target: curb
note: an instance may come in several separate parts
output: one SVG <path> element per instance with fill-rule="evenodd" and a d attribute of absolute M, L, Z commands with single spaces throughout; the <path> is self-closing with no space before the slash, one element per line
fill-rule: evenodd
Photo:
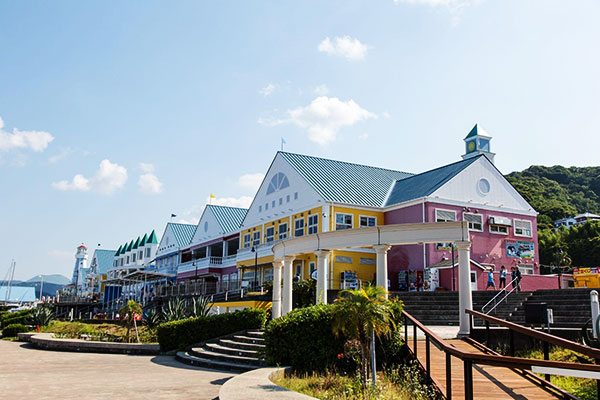
<path fill-rule="evenodd" d="M 86 352 L 97 353 L 156 355 L 160 354 L 160 348 L 158 344 L 119 343 L 111 342 L 89 341 L 77 339 L 57 339 L 48 333 L 42 333 L 29 336 L 30 337 L 23 336 L 23 340 L 28 340 L 32 345 L 38 349 L 60 351 Z"/>
<path fill-rule="evenodd" d="M 261 368 L 238 375 L 228 380 L 221 388 L 219 392 L 219 400 L 236 400 L 240 399 L 251 400 L 317 400 L 315 398 L 286 389 L 273 383 L 270 378 L 277 374 L 283 373 L 291 368 L 288 367 L 284 368 L 270 367 L 268 368 Z"/>

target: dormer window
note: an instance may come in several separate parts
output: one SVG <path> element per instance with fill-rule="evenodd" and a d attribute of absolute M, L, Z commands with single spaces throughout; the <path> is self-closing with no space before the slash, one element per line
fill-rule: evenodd
<path fill-rule="evenodd" d="M 279 172 L 273 176 L 269 184 L 267 191 L 267 195 L 286 188 L 290 186 L 289 184 L 289 180 L 288 179 L 283 173 Z"/>

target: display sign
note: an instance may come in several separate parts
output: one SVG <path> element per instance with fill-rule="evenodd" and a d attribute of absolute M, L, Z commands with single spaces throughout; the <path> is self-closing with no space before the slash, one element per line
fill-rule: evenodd
<path fill-rule="evenodd" d="M 436 250 L 441 251 L 450 251 L 455 245 L 452 243 L 436 243 Z"/>
<path fill-rule="evenodd" d="M 535 255 L 535 251 L 534 242 L 509 240 L 506 240 L 506 253 L 508 257 L 520 258 L 533 259 Z"/>
<path fill-rule="evenodd" d="M 439 286 L 439 272 L 438 268 L 425 268 L 424 273 L 424 278 L 423 287 L 425 291 L 435 291 Z"/>
<path fill-rule="evenodd" d="M 580 274 L 596 274 L 600 273 L 600 268 L 574 268 L 573 270 L 573 274 L 575 275 Z"/>

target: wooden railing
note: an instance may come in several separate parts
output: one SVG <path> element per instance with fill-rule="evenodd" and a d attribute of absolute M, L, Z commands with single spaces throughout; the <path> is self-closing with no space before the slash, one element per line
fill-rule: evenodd
<path fill-rule="evenodd" d="M 446 389 L 444 394 L 446 399 L 452 399 L 452 375 L 451 357 L 455 357 L 463 361 L 464 369 L 464 385 L 465 399 L 469 400 L 473 399 L 473 365 L 486 365 L 510 368 L 526 371 L 530 371 L 534 367 L 555 368 L 600 373 L 600 365 L 563 362 L 544 360 L 519 358 L 512 356 L 505 356 L 497 354 L 489 354 L 465 352 L 450 345 L 408 313 L 403 311 L 405 343 L 416 359 L 418 354 L 418 345 L 417 334 L 419 329 L 425 335 L 425 359 L 424 368 L 427 378 L 432 382 L 430 360 L 431 343 L 445 353 L 446 369 Z M 534 331 L 541 338 L 551 343 L 580 352 L 594 358 L 600 357 L 600 351 L 550 335 Z M 475 311 L 467 310 L 470 315 L 488 319 L 497 320 L 512 325 L 516 325 Z M 413 326 L 413 348 L 410 349 L 408 337 L 409 323 Z M 547 381 L 542 385 L 565 396 L 564 392 Z M 528 328 L 517 325 L 510 329 L 524 333 Z M 514 355 L 514 342 L 512 355 Z"/>

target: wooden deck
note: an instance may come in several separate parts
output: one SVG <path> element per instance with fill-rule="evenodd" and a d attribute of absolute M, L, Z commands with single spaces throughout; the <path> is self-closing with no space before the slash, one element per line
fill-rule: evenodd
<path fill-rule="evenodd" d="M 521 399 L 525 400 L 544 399 L 562 399 L 566 397 L 555 391 L 541 387 L 537 380 L 519 371 L 504 367 L 499 367 L 484 365 L 473 365 L 473 399 Z M 430 358 L 431 377 L 442 393 L 446 394 L 446 354 L 431 344 L 430 349 Z M 464 370 L 464 362 L 455 357 L 451 357 L 452 399 L 465 399 Z M 444 341 L 448 344 L 464 352 L 477 353 L 484 353 L 483 348 L 479 348 L 463 340 L 454 339 Z M 419 362 L 424 366 L 426 362 L 426 347 L 425 340 L 417 340 L 417 353 Z M 407 342 L 414 353 L 412 339 Z"/>

